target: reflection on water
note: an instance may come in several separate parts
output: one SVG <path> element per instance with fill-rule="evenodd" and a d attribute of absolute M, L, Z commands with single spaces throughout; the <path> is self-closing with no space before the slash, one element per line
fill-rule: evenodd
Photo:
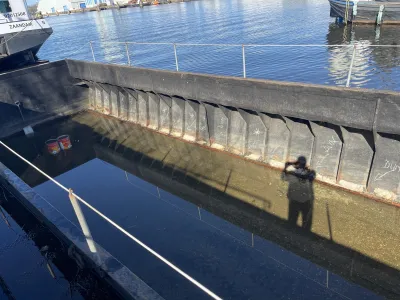
<path fill-rule="evenodd" d="M 67 57 L 81 59 L 92 60 L 92 56 L 88 43 L 89 39 L 94 41 L 94 53 L 97 61 L 111 63 L 128 63 L 125 44 L 112 44 L 112 42 L 168 42 L 191 43 L 270 44 L 351 44 L 355 42 L 362 42 L 366 45 L 371 44 L 398 44 L 400 34 L 398 28 L 394 27 L 355 26 L 346 30 L 335 24 L 333 19 L 329 17 L 329 2 L 317 0 L 300 1 L 296 0 L 264 1 L 260 0 L 204 0 L 140 8 L 130 8 L 61 16 L 48 18 L 54 32 L 39 53 L 41 58 L 55 60 Z M 246 69 L 247 77 L 345 86 L 352 53 L 352 48 L 327 48 L 323 47 L 287 48 L 274 47 L 270 48 L 246 47 Z M 400 75 L 399 48 L 372 48 L 364 47 L 357 52 L 351 86 L 398 90 Z M 184 71 L 239 76 L 243 76 L 241 47 L 234 48 L 210 46 L 178 46 L 179 70 Z M 172 45 L 129 45 L 128 50 L 133 66 L 175 70 L 175 59 Z M 86 34 L 79 34 L 83 27 Z"/>
<path fill-rule="evenodd" d="M 292 298 L 311 299 L 349 298 L 360 299 L 375 298 L 376 294 L 395 298 L 399 296 L 400 266 L 397 251 L 400 237 L 396 226 L 398 210 L 393 207 L 314 183 L 313 224 L 306 230 L 288 223 L 289 205 L 287 197 L 288 186 L 281 178 L 280 173 L 247 161 L 180 141 L 125 122 L 92 113 L 82 113 L 69 119 L 38 128 L 31 146 L 25 137 L 16 137 L 6 142 L 65 185 L 69 187 L 102 212 L 223 298 L 238 299 Z M 95 240 L 126 265 L 161 295 L 167 299 L 206 299 L 205 295 L 184 279 L 127 238 L 88 209 L 83 208 Z M 67 195 L 32 169 L 1 150 L 4 162 L 73 222 L 77 222 Z M 47 153 L 43 143 L 48 139 L 63 134 L 70 134 L 73 148 L 55 157 Z"/>
<path fill-rule="evenodd" d="M 398 90 L 398 80 L 400 73 L 400 47 L 372 47 L 369 45 L 388 45 L 399 46 L 400 40 L 400 32 L 398 27 L 393 26 L 379 27 L 360 25 L 352 27 L 343 27 L 342 25 L 330 24 L 327 36 L 327 42 L 329 45 L 344 44 L 352 45 L 356 43 L 360 44 L 356 52 L 352 75 L 352 86 L 365 87 L 370 87 L 382 89 Z M 330 47 L 331 56 L 329 60 L 331 76 L 339 79 L 336 83 L 344 85 L 347 76 L 353 51 L 352 47 L 345 48 L 341 47 Z"/>

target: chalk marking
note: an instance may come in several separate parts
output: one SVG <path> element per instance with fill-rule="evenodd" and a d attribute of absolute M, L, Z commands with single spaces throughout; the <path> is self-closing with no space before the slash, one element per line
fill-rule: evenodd
<path fill-rule="evenodd" d="M 394 171 L 395 170 L 391 170 L 387 172 L 382 174 L 380 173 L 379 173 L 375 176 L 374 181 L 378 181 L 382 180 L 383 177 L 390 173 Z"/>
<path fill-rule="evenodd" d="M 395 162 L 391 162 L 387 159 L 385 159 L 385 163 L 383 167 L 384 169 L 388 169 L 390 170 L 386 172 L 382 174 L 383 173 L 379 173 L 374 177 L 374 181 L 379 181 L 388 174 L 396 171 L 400 173 L 400 165 L 399 165 Z"/>
<path fill-rule="evenodd" d="M 324 148 L 325 155 L 319 159 L 316 165 L 318 166 L 316 167 L 322 167 L 322 164 L 327 157 L 331 154 L 331 151 L 336 143 L 339 143 L 339 141 L 335 140 L 335 137 L 333 136 L 329 139 L 327 144 L 322 146 L 323 150 Z"/>

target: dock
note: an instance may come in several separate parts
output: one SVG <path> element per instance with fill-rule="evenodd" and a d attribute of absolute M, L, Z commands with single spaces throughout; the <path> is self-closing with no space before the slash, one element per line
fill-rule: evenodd
<path fill-rule="evenodd" d="M 160 1 L 148 2 L 144 1 L 140 4 L 131 4 L 131 3 L 116 5 L 104 5 L 92 7 L 83 8 L 79 9 L 74 9 L 49 13 L 43 13 L 43 16 L 47 17 L 54 16 L 67 15 L 79 13 L 83 13 L 96 11 L 109 10 L 117 10 L 126 8 L 137 7 L 141 7 L 155 5 L 163 5 L 167 4 L 193 1 L 191 0 L 168 0 L 164 1 Z"/>

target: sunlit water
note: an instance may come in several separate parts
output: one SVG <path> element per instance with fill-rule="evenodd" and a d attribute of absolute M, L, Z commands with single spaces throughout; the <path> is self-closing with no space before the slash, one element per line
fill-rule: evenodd
<path fill-rule="evenodd" d="M 334 19 L 329 16 L 329 2 L 324 0 L 279 0 L 275 1 L 223 0 L 205 0 L 139 8 L 129 8 L 60 16 L 47 18 L 54 31 L 39 53 L 40 58 L 54 60 L 69 58 L 92 60 L 92 55 L 88 42 L 93 41 L 94 54 L 96 61 L 128 64 L 128 59 L 125 44 L 116 44 L 112 42 L 147 42 L 240 44 L 236 47 L 208 46 L 177 46 L 177 51 L 179 70 L 183 71 L 238 76 L 243 76 L 242 44 L 308 44 L 331 45 L 343 44 L 350 45 L 360 41 L 364 46 L 356 51 L 351 81 L 351 86 L 395 90 L 399 90 L 400 70 L 400 48 L 371 48 L 370 44 L 398 45 L 400 37 L 400 28 L 387 26 L 378 29 L 373 26 L 358 26 L 346 29 L 336 24 Z M 247 77 L 345 86 L 353 51 L 351 47 L 245 47 Z M 132 65 L 136 66 L 172 70 L 176 69 L 173 45 L 131 45 L 127 46 Z"/>

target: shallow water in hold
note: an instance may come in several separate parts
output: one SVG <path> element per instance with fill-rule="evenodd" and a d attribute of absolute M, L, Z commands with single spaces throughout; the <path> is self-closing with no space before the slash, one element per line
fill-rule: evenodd
<path fill-rule="evenodd" d="M 130 123 L 92 113 L 85 112 L 64 120 L 37 128 L 34 140 L 29 140 L 20 135 L 8 140 L 8 144 L 79 195 L 131 233 L 223 298 L 229 299 L 300 298 L 374 298 L 378 295 L 393 297 L 398 295 L 400 259 L 396 249 L 399 242 L 398 224 L 399 212 L 397 208 L 320 184 L 314 184 L 315 199 L 310 232 L 289 225 L 287 221 L 288 209 L 287 184 L 280 179 L 280 172 L 261 165 L 159 134 Z M 87 208 L 83 208 L 95 240 L 116 257 L 166 299 L 207 299 L 205 295 L 186 280 L 119 232 Z M 67 195 L 32 169 L 1 150 L 2 161 L 72 221 L 78 224 Z M 69 134 L 73 145 L 71 149 L 54 157 L 46 152 L 43 141 L 63 134 Z"/>

